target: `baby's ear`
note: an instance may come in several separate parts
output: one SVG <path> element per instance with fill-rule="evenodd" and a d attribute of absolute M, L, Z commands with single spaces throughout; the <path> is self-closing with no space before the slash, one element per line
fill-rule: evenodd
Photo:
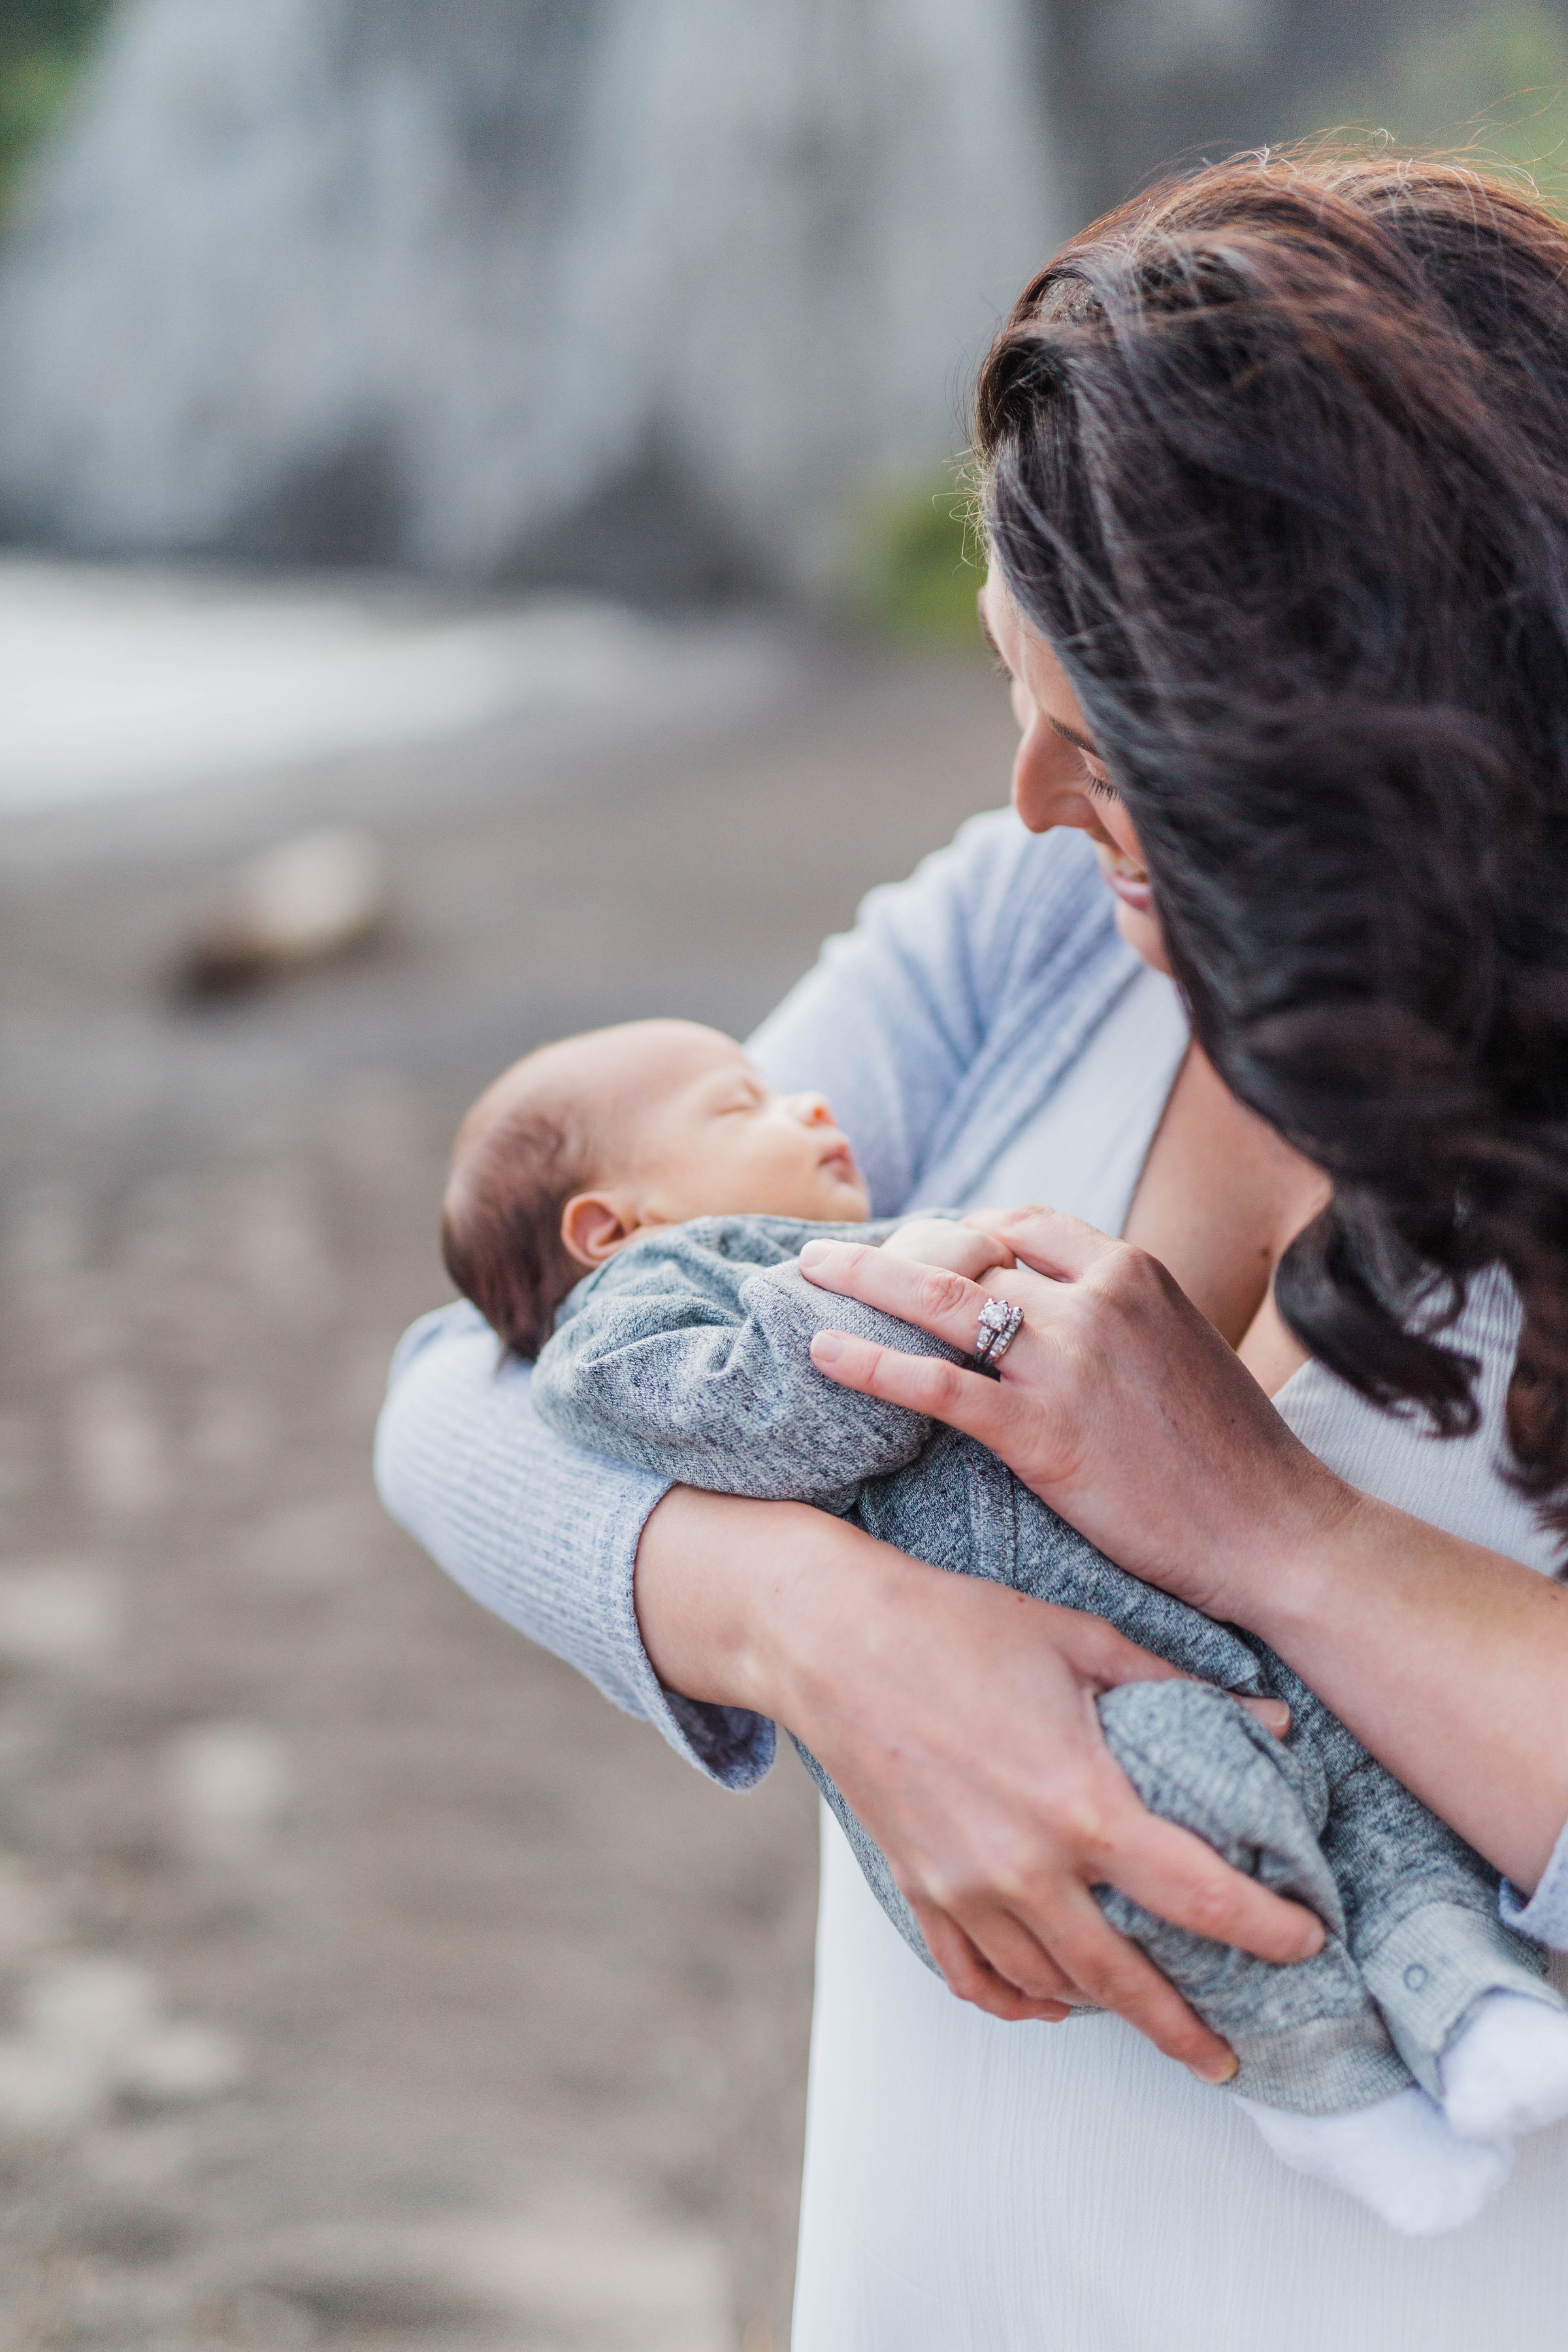
<path fill-rule="evenodd" d="M 571 1259 L 587 1270 L 598 1266 L 626 1245 L 643 1228 L 637 1204 L 626 1194 L 589 1192 L 572 1197 L 563 1209 L 560 1230 L 563 1244 Z"/>

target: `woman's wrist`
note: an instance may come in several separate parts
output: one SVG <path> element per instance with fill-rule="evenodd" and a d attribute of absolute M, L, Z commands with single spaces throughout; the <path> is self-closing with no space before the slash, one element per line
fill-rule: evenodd
<path fill-rule="evenodd" d="M 1279 1578 L 1253 1580 L 1237 1618 L 1261 1636 L 1390 1770 L 1520 1887 L 1532 1888 L 1559 1839 L 1568 1812 L 1568 1754 L 1563 1739 L 1563 1696 L 1568 1686 L 1568 1594 L 1555 1580 L 1347 1488 L 1348 1505 L 1282 1563 Z"/>
<path fill-rule="evenodd" d="M 1249 1483 L 1243 1507 L 1212 1563 L 1215 1589 L 1203 1605 L 1215 1618 L 1244 1626 L 1286 1655 L 1291 1634 L 1317 1623 L 1342 1622 L 1346 1573 L 1375 1539 L 1367 1523 L 1376 1508 L 1366 1496 L 1330 1470 L 1289 1436 L 1290 1459 L 1272 1492 Z"/>

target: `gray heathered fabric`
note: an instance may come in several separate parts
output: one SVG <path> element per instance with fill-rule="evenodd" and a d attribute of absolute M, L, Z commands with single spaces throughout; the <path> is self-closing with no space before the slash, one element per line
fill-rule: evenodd
<path fill-rule="evenodd" d="M 942 1570 L 982 1576 L 1101 1617 L 1202 1684 L 1136 1684 L 1108 1694 L 1099 1706 L 1108 1745 L 1152 1811 L 1200 1834 L 1230 1863 L 1318 1910 L 1330 1931 L 1321 1954 L 1295 1967 L 1278 1968 L 1169 1925 L 1108 1886 L 1096 1891 L 1107 1917 L 1141 1945 L 1243 2062 L 1234 2087 L 1258 2100 L 1307 2113 L 1341 2112 L 1375 2101 L 1415 2079 L 1436 2091 L 1441 2052 L 1484 1993 L 1504 1988 L 1553 2002 L 1541 1951 L 1498 1923 L 1498 1874 L 1384 1770 L 1289 1668 L 1252 1637 L 1217 1624 L 1115 1567 L 974 1442 L 896 1406 L 842 1389 L 816 1371 L 806 1351 L 816 1329 L 844 1329 L 908 1351 L 955 1355 L 927 1334 L 805 1282 L 794 1261 L 808 1238 L 884 1239 L 892 1225 L 825 1227 L 771 1218 L 700 1220 L 637 1243 L 577 1287 L 533 1373 L 533 1408 L 560 1435 L 663 1478 L 757 1498 L 809 1501 Z M 928 1966 L 931 1955 L 883 1857 L 815 1759 L 801 1749 L 889 1916 Z M 1286 1698 L 1294 1720 L 1288 1747 L 1254 1722 L 1229 1693 Z"/>

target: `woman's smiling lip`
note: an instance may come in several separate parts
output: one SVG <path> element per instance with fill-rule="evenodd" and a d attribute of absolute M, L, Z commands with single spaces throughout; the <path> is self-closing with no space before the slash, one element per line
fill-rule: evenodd
<path fill-rule="evenodd" d="M 1145 869 L 1120 851 L 1102 844 L 1096 843 L 1095 853 L 1102 876 L 1114 895 L 1135 912 L 1147 913 L 1152 910 L 1152 887 Z"/>

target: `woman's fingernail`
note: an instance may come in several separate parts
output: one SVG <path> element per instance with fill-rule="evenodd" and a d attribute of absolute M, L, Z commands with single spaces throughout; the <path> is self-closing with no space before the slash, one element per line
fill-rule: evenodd
<path fill-rule="evenodd" d="M 1190 2070 L 1201 2080 L 1215 2085 L 1226 2084 L 1234 2079 L 1239 2072 L 1240 2063 L 1234 2053 L 1226 2052 L 1223 2058 L 1193 2064 Z"/>
<path fill-rule="evenodd" d="M 843 1336 L 829 1329 L 816 1333 L 811 1343 L 810 1352 L 814 1362 L 826 1364 L 837 1362 L 844 1354 Z"/>
<path fill-rule="evenodd" d="M 803 1271 L 808 1271 L 824 1264 L 827 1259 L 831 1244 L 821 1242 L 811 1242 L 805 1245 L 800 1253 L 798 1262 Z"/>

